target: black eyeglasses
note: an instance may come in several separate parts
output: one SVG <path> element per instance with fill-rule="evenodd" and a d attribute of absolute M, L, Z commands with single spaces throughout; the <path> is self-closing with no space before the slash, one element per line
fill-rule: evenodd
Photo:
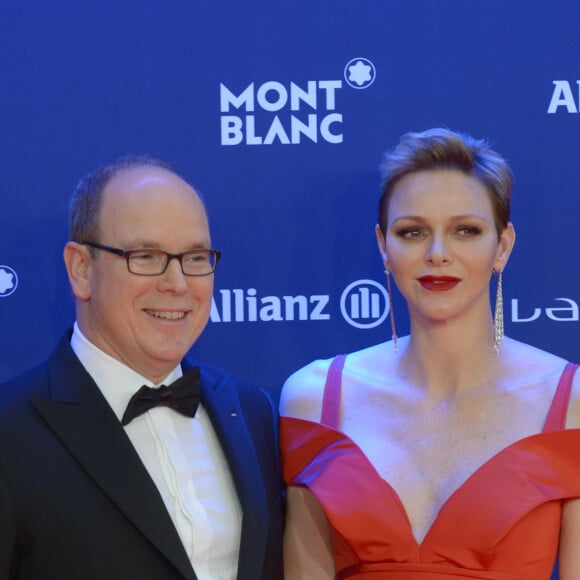
<path fill-rule="evenodd" d="M 151 249 L 136 249 L 126 250 L 86 241 L 82 244 L 114 254 L 125 258 L 129 272 L 142 276 L 154 276 L 164 274 L 171 259 L 177 259 L 180 263 L 183 274 L 187 276 L 205 276 L 214 272 L 221 255 L 220 251 L 212 249 L 200 249 L 192 250 L 178 254 L 173 254 L 159 250 Z"/>

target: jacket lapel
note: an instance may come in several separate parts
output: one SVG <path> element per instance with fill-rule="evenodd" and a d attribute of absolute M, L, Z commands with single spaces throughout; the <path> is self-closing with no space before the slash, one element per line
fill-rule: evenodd
<path fill-rule="evenodd" d="M 238 579 L 261 578 L 262 565 L 266 548 L 268 513 L 267 500 L 253 443 L 247 428 L 235 387 L 231 381 L 231 375 L 225 375 L 220 381 L 205 370 L 202 364 L 201 368 L 202 384 L 202 402 L 209 415 L 230 467 L 243 514 L 240 553 L 238 569 Z"/>
<path fill-rule="evenodd" d="M 195 580 L 196 576 L 158 491 L 119 422 L 103 396 L 74 354 L 66 337 L 49 361 L 50 384 L 51 394 L 50 399 L 33 398 L 32 402 L 47 423 L 71 454 L 93 480 L 110 498 L 152 544 L 189 580 Z"/>

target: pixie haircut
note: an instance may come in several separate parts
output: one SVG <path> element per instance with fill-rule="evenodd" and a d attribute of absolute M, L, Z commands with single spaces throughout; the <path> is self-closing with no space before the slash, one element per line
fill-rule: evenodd
<path fill-rule="evenodd" d="M 398 145 L 392 150 L 385 152 L 381 166 L 381 195 L 379 203 L 379 226 L 383 234 L 386 234 L 388 219 L 388 206 L 396 183 L 404 176 L 421 171 L 441 169 L 455 169 L 476 179 L 487 189 L 492 205 L 495 227 L 499 236 L 509 223 L 513 176 L 507 162 L 484 141 L 476 139 L 468 135 L 443 128 L 435 128 L 421 132 L 410 132 L 403 135 Z"/>
<path fill-rule="evenodd" d="M 99 239 L 99 219 L 103 192 L 110 180 L 121 171 L 128 169 L 145 166 L 159 167 L 173 172 L 169 165 L 163 161 L 151 157 L 138 155 L 128 155 L 120 158 L 110 164 L 99 167 L 86 175 L 79 181 L 70 198 L 69 211 L 69 239 L 76 242 L 95 241 Z"/>

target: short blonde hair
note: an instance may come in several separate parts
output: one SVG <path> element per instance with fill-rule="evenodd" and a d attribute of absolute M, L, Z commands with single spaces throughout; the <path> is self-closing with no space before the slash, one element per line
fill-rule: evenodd
<path fill-rule="evenodd" d="M 493 210 L 495 226 L 499 236 L 509 222 L 513 177 L 512 172 L 504 158 L 492 149 L 485 140 L 476 139 L 468 135 L 443 128 L 434 128 L 421 132 L 410 132 L 403 135 L 398 145 L 392 150 L 385 152 L 381 166 L 381 195 L 379 203 L 379 225 L 384 235 L 386 233 L 388 206 L 395 185 L 402 177 L 415 172 L 438 169 L 455 169 L 473 177 L 484 185 L 489 194 Z"/>

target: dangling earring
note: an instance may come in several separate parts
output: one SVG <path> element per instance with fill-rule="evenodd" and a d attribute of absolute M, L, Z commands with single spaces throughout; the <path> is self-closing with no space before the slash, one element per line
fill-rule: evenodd
<path fill-rule="evenodd" d="M 498 276 L 495 307 L 494 318 L 494 326 L 493 349 L 498 355 L 501 349 L 504 337 L 503 301 L 502 286 L 502 275 L 503 269 L 496 270 Z"/>
<path fill-rule="evenodd" d="M 393 309 L 393 305 L 390 274 L 389 269 L 385 269 L 387 280 L 387 287 L 389 306 L 390 319 L 392 332 L 392 337 L 394 349 L 394 353 L 398 353 L 399 349 L 398 350 L 397 335 Z"/>

